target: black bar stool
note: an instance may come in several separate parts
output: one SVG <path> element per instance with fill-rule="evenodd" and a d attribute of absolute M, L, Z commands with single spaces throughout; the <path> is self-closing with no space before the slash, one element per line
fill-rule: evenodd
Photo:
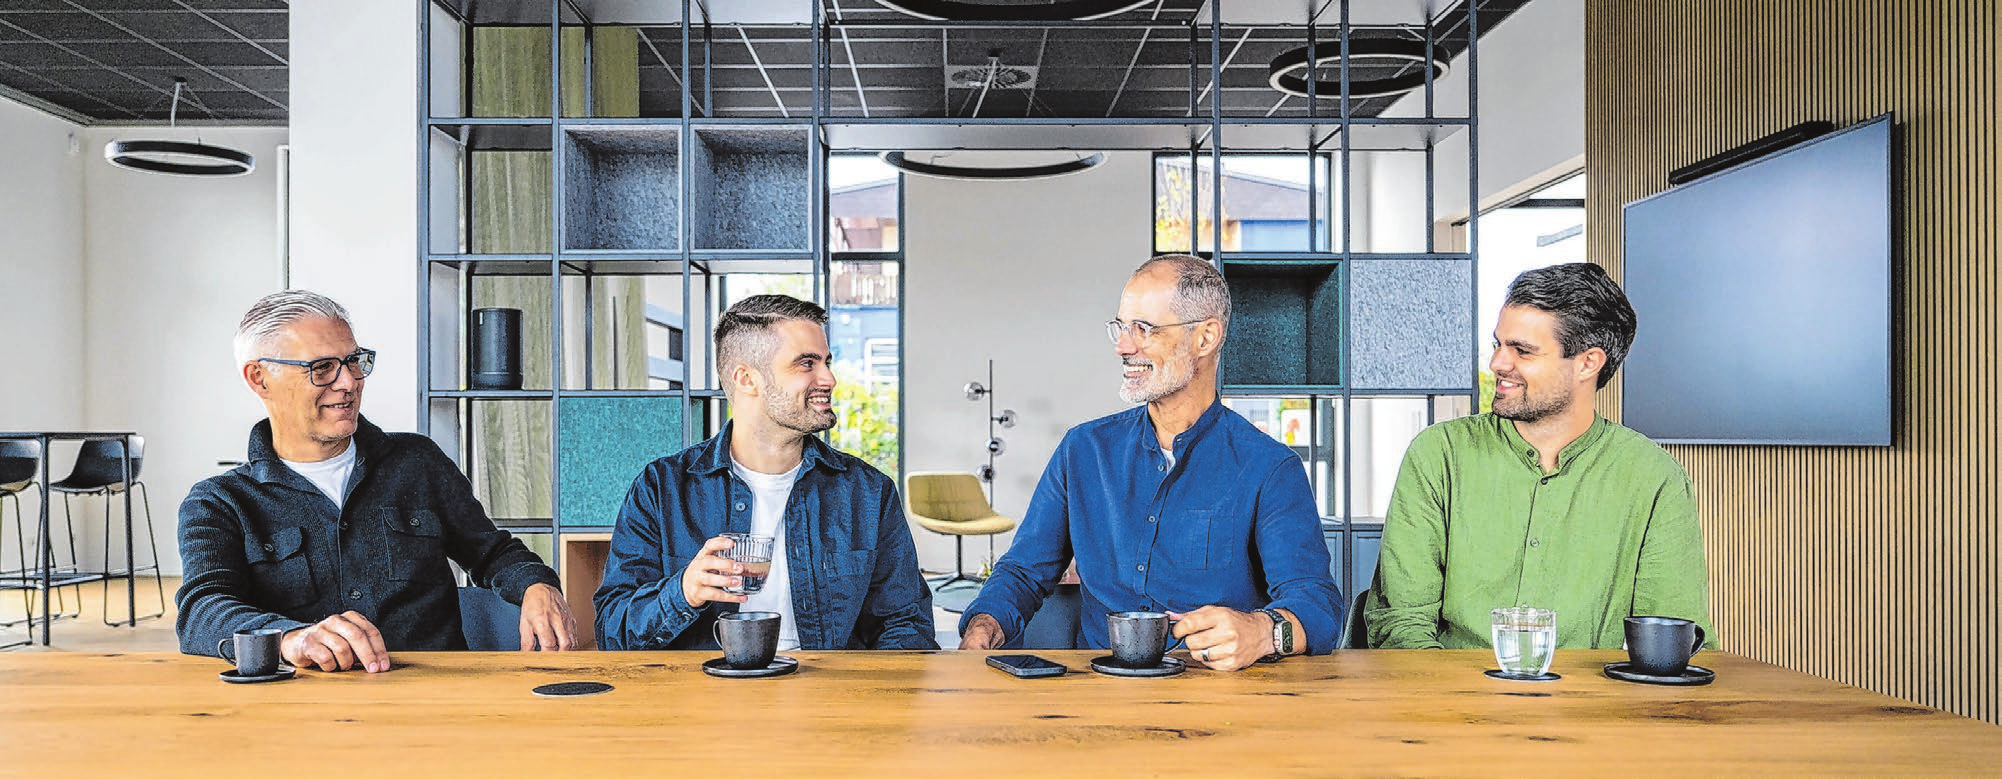
<path fill-rule="evenodd" d="M 138 480 L 144 453 L 144 436 L 132 435 L 131 474 L 146 516 L 147 544 L 150 560 L 144 567 L 136 564 L 136 548 L 128 554 L 124 569 L 111 568 L 111 497 L 123 491 L 125 486 L 122 442 L 117 440 L 93 440 L 83 442 L 71 474 L 62 480 L 49 484 L 50 489 L 65 494 L 65 518 L 68 523 L 71 515 L 70 499 L 79 496 L 101 495 L 105 497 L 104 524 L 104 560 L 103 621 L 108 627 L 120 624 L 109 619 L 109 579 L 126 578 L 129 587 L 137 574 L 151 570 L 155 579 L 160 611 L 145 615 L 132 615 L 131 622 L 164 616 L 164 583 L 159 570 L 157 540 L 150 510 L 150 500 L 144 483 Z M 129 534 L 132 517 L 128 514 L 125 518 Z"/>
<path fill-rule="evenodd" d="M 32 568 L 28 563 L 28 545 L 24 526 L 27 522 L 18 495 L 34 486 L 42 449 L 39 440 L 0 440 L 0 542 L 4 542 L 4 530 L 7 523 L 6 503 L 11 501 L 14 507 L 14 533 L 17 552 L 16 568 L 4 568 L 4 561 L 0 561 L 0 578 L 22 588 L 24 613 L 22 619 L 0 621 L 0 628 L 31 622 L 29 617 L 35 613 L 33 595 L 29 585 L 31 575 L 38 572 L 39 564 Z M 0 647 L 24 645 L 20 643 L 7 643 Z"/>

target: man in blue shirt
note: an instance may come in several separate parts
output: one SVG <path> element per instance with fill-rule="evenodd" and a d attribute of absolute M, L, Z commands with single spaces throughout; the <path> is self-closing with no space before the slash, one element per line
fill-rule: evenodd
<path fill-rule="evenodd" d="M 833 449 L 814 435 L 835 426 L 831 397 L 836 384 L 825 333 L 826 313 L 819 305 L 780 295 L 757 295 L 739 302 L 721 315 L 714 334 L 716 361 L 732 417 L 717 436 L 648 465 L 637 478 L 616 520 L 607 571 L 595 598 L 597 639 L 603 649 L 715 649 L 711 627 L 719 614 L 737 610 L 778 612 L 782 617 L 779 649 L 936 649 L 930 594 L 918 569 L 914 544 L 894 481 L 860 459 Z M 725 532 L 774 537 L 772 563 L 761 592 L 745 595 L 726 591 L 742 582 L 743 566 L 722 556 L 733 547 Z"/>
<path fill-rule="evenodd" d="M 1126 610 L 1167 611 L 1180 618 L 1173 633 L 1186 640 L 1193 658 L 1212 669 L 1239 670 L 1267 656 L 1330 652 L 1337 642 L 1343 609 L 1302 463 L 1293 452 L 1221 405 L 1216 387 L 1218 362 L 1230 315 L 1229 292 L 1216 268 L 1194 256 L 1172 255 L 1150 259 L 1130 278 L 1108 330 L 1124 369 L 1120 397 L 1141 406 L 1079 425 L 1068 432 L 1048 465 L 1013 543 L 960 621 L 964 649 L 991 649 L 1019 634 L 1074 555 L 1085 594 L 1080 616 L 1083 636 L 1094 648 L 1107 646 L 1106 614 Z"/>

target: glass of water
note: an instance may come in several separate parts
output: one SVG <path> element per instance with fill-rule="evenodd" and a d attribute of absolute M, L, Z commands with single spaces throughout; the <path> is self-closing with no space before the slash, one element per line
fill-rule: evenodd
<path fill-rule="evenodd" d="M 1547 673 L 1553 658 L 1556 639 L 1556 614 L 1554 610 L 1523 606 L 1494 609 L 1491 613 L 1491 633 L 1496 659 L 1502 673 L 1507 676 L 1522 678 L 1542 677 Z"/>
<path fill-rule="evenodd" d="M 743 570 L 740 576 L 741 584 L 724 588 L 727 593 L 743 595 L 760 593 L 770 572 L 774 538 L 770 536 L 730 533 L 725 533 L 725 537 L 733 540 L 733 547 L 721 553 L 723 557 L 743 565 Z"/>

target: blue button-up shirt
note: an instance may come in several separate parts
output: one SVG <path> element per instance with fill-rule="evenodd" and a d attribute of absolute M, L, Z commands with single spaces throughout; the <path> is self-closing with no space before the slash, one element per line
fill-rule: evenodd
<path fill-rule="evenodd" d="M 1210 604 L 1245 611 L 1266 607 L 1288 609 L 1302 624 L 1307 652 L 1327 653 L 1336 647 L 1343 611 L 1341 596 L 1330 575 L 1330 561 L 1301 461 L 1293 452 L 1217 402 L 1173 441 L 1174 463 L 1162 454 L 1144 405 L 1083 424 L 1069 431 L 1049 462 L 1014 541 L 973 603 L 965 610 L 960 629 L 978 612 L 995 616 L 1005 636 L 1018 636 L 1074 555 L 1082 583 L 1081 633 L 1090 647 L 1107 647 L 1107 613 L 1126 610 L 1189 611 Z"/>
<path fill-rule="evenodd" d="M 797 633 L 803 649 L 937 649 L 929 592 L 919 571 L 914 544 L 894 481 L 859 459 L 834 449 L 815 437 L 806 437 L 801 472 L 790 493 L 782 519 Z M 727 532 L 749 532 L 752 514 L 753 491 L 730 470 L 730 423 L 717 436 L 649 464 L 637 478 L 618 516 L 602 586 L 595 594 L 597 640 L 602 649 L 716 649 L 711 627 L 718 614 L 738 609 L 735 603 L 710 603 L 699 609 L 689 605 L 681 589 L 681 576 L 708 538 Z"/>

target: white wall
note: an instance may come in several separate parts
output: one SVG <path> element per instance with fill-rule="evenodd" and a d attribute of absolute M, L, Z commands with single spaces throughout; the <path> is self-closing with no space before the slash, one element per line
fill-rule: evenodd
<path fill-rule="evenodd" d="M 76 125 L 0 98 L 0 166 L 6 184 L 0 186 L 0 336 L 6 343 L 9 369 L 0 381 L 0 430 L 64 429 L 85 427 L 83 359 L 82 152 L 71 152 L 71 140 L 81 131 Z M 0 536 L 0 567 L 17 567 L 23 556 L 11 531 Z M 39 508 L 31 493 L 22 497 L 19 507 L 31 517 Z M 50 465 L 57 479 L 67 463 Z M 10 525 L 13 501 L 7 501 Z"/>
<path fill-rule="evenodd" d="M 417 332 L 417 22 L 427 3 L 300 1 L 291 4 L 290 119 L 292 152 L 292 265 L 294 286 L 322 292 L 343 303 L 354 317 L 357 340 L 382 354 L 364 399 L 364 415 L 387 430 L 416 430 L 419 348 Z"/>
<path fill-rule="evenodd" d="M 177 507 L 194 483 L 219 472 L 218 459 L 243 459 L 249 427 L 264 416 L 263 407 L 239 379 L 230 348 L 235 326 L 252 300 L 280 288 L 277 261 L 276 150 L 288 137 L 285 128 L 91 128 L 83 129 L 84 259 L 86 298 L 77 308 L 84 323 L 85 378 L 81 393 L 89 429 L 133 429 L 146 437 L 144 470 L 163 560 L 170 576 L 180 572 L 176 550 Z M 255 172 L 240 177 L 200 178 L 137 172 L 113 167 L 101 155 L 105 142 L 139 137 L 202 141 L 247 151 L 258 160 Z M 78 519 L 93 550 L 102 536 L 102 518 L 86 522 Z M 85 560 L 98 560 L 97 553 L 85 551 Z"/>
<path fill-rule="evenodd" d="M 962 389 L 968 381 L 986 382 L 987 359 L 994 359 L 997 408 L 1014 408 L 1020 419 L 1015 429 L 998 431 L 1009 447 L 996 462 L 995 505 L 1002 515 L 1021 518 L 1045 465 L 1068 427 L 1127 407 L 1118 399 L 1119 367 L 1101 324 L 1116 314 L 1119 293 L 1131 272 L 1152 253 L 1151 154 L 1123 151 L 1092 171 L 1058 178 L 1015 182 L 968 181 L 909 175 L 905 177 L 905 459 L 907 471 L 972 470 L 985 463 L 986 403 L 966 401 Z M 953 566 L 953 541 L 912 524 L 923 568 L 939 570 Z M 974 536 L 966 541 L 969 570 L 986 555 L 987 541 Z M 996 552 L 1005 551 L 1012 534 L 996 538 Z"/>
<path fill-rule="evenodd" d="M 1483 31 L 1478 45 L 1480 94 L 1478 121 L 1481 148 L 1479 182 L 1482 201 L 1584 155 L 1584 0 L 1534 0 L 1492 30 Z M 1467 147 L 1464 132 L 1441 143 L 1435 160 L 1439 174 L 1435 200 L 1439 218 L 1464 216 L 1468 209 L 1466 172 Z M 1423 188 L 1422 165 L 1378 171 L 1379 198 L 1409 203 L 1410 193 L 1395 186 L 1400 181 Z M 1468 87 L 1465 54 L 1453 62 L 1451 72 L 1436 85 L 1436 106 L 1464 106 Z M 1422 96 L 1413 93 L 1386 111 L 1386 116 L 1410 116 L 1423 114 Z"/>
<path fill-rule="evenodd" d="M 0 171 L 4 171 L 5 184 L 0 186 L 0 281 L 0 334 L 4 334 L 10 370 L 0 385 L 0 431 L 76 427 L 84 424 L 83 302 L 84 298 L 82 148 L 71 151 L 72 139 L 80 135 L 80 127 L 8 100 L 0 99 Z"/>

